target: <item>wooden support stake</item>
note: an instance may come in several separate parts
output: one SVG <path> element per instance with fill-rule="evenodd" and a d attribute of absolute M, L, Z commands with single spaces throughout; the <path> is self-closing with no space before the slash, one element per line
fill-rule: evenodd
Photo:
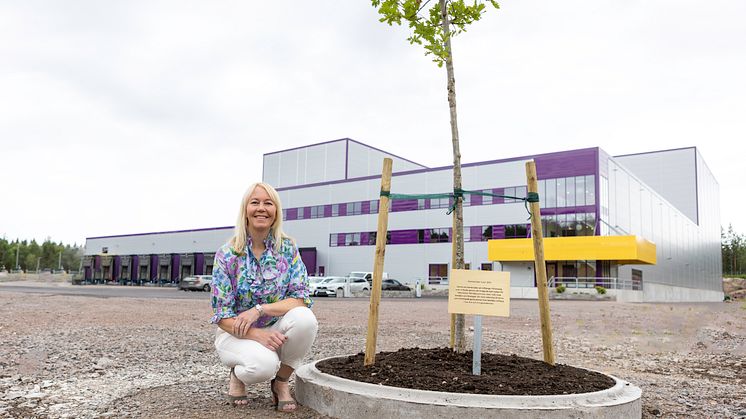
<path fill-rule="evenodd" d="M 542 338 L 544 361 L 551 365 L 555 365 L 555 360 L 553 346 L 547 284 L 547 277 L 543 243 L 543 236 L 539 202 L 530 202 L 529 204 L 531 215 L 531 234 L 533 239 L 535 262 L 535 271 L 537 280 Z M 528 192 L 538 193 L 538 184 L 535 161 L 530 161 L 526 163 L 526 171 Z"/>
<path fill-rule="evenodd" d="M 382 280 L 387 232 L 389 204 L 390 198 L 382 195 L 390 193 L 391 187 L 392 159 L 384 158 L 381 182 L 381 188 L 382 196 L 380 196 L 378 222 L 376 240 L 376 245 L 370 301 L 368 324 L 364 362 L 365 367 L 374 364 L 375 358 L 377 337 L 378 315 L 378 311 L 382 290 Z"/>
<path fill-rule="evenodd" d="M 454 350 L 455 344 L 455 333 L 456 329 L 455 325 L 456 321 L 456 313 L 450 313 L 450 349 Z M 456 242 L 452 233 L 452 250 L 451 269 L 456 269 Z M 452 232 L 456 231 L 456 213 L 454 210 L 452 213 Z"/>

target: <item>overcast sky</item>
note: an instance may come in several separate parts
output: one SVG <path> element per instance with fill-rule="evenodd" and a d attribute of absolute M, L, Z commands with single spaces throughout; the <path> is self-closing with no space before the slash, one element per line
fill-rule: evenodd
<path fill-rule="evenodd" d="M 445 72 L 424 56 L 422 47 L 407 44 L 407 30 L 379 23 L 376 12 L 366 0 L 295 2 L 199 1 L 28 1 L 0 1 L 0 231 L 5 237 L 83 243 L 86 237 L 232 225 L 243 189 L 260 178 L 263 153 L 348 137 L 428 166 L 452 164 Z M 614 155 L 696 146 L 720 183 L 721 223 L 746 234 L 744 163 L 746 147 L 746 2 L 733 0 L 693 1 L 565 1 L 509 0 L 453 42 L 463 163 L 596 146 Z"/>

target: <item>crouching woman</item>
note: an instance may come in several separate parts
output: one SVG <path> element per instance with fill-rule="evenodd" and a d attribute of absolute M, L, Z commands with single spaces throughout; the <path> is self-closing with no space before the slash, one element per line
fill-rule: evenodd
<path fill-rule="evenodd" d="M 221 362 L 230 368 L 229 399 L 235 406 L 247 405 L 246 386 L 268 381 L 275 409 L 282 412 L 292 412 L 298 407 L 289 390 L 288 380 L 314 342 L 319 325 L 311 309 L 307 273 L 296 244 L 282 232 L 282 210 L 278 193 L 269 185 L 262 183 L 252 184 L 243 197 L 233 237 L 216 252 L 212 276 L 212 301 L 213 315 L 211 322 L 218 325 L 214 344 Z"/>

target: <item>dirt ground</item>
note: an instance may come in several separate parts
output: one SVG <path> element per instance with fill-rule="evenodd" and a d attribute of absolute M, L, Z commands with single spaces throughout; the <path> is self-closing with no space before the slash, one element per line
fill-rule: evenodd
<path fill-rule="evenodd" d="M 214 326 L 209 324 L 210 311 L 208 295 L 202 300 L 104 298 L 0 292 L 0 417 L 34 418 L 89 417 L 206 418 L 239 416 L 257 418 L 324 418 L 304 406 L 291 415 L 272 412 L 267 384 L 249 387 L 250 406 L 239 410 L 225 402 L 228 370 L 219 363 L 213 349 Z M 597 370 L 631 381 L 643 390 L 643 417 L 746 417 L 746 302 L 686 304 L 628 304 L 612 302 L 551 301 L 551 309 L 556 359 L 560 363 Z M 446 299 L 386 299 L 381 303 L 378 350 L 393 351 L 403 347 L 446 347 L 450 335 Z M 363 298 L 345 299 L 318 298 L 313 308 L 320 322 L 319 334 L 308 360 L 360 352 L 364 349 L 369 301 Z M 542 359 L 537 301 L 513 300 L 510 318 L 483 318 L 483 351 Z"/>

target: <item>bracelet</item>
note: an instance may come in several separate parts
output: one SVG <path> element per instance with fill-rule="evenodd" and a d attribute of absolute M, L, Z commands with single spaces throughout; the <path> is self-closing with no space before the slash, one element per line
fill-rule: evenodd
<path fill-rule="evenodd" d="M 264 309 L 261 304 L 256 304 L 254 308 L 256 308 L 260 315 L 260 316 L 264 316 Z"/>

